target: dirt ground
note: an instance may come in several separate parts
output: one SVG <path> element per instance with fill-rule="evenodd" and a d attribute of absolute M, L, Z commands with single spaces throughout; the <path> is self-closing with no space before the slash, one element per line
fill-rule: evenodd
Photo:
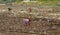
<path fill-rule="evenodd" d="M 55 19 L 43 18 L 38 18 L 34 17 L 36 18 L 31 18 L 30 26 L 27 28 L 25 28 L 24 24 L 23 26 L 23 21 L 24 17 L 21 17 L 24 15 L 20 14 L 19 16 L 14 16 L 12 13 L 12 17 L 10 12 L 9 14 L 6 10 L 6 14 L 4 11 L 4 13 L 0 13 L 0 35 L 60 35 L 60 20 Z M 25 17 L 29 17 L 27 16 L 24 14 Z M 4 8 L 5 7 L 1 8 L 4 9 Z M 13 5 L 13 7 L 14 7 L 14 6 Z M 6 9 L 7 9 L 7 8 L 6 7 Z M 17 9 L 17 11 L 18 11 L 18 10 Z M 32 16 L 33 16 L 33 15 L 32 14 Z"/>
<path fill-rule="evenodd" d="M 55 19 L 53 20 L 52 18 L 51 21 L 46 21 L 49 19 L 43 18 L 31 18 L 30 26 L 27 28 L 26 29 L 24 25 L 23 24 L 23 19 L 25 18 L 19 17 L 15 17 L 13 16 L 9 17 L 9 16 L 5 14 L 1 14 L 0 17 L 0 35 L 60 35 L 60 30 L 59 26 L 60 28 L 59 24 L 60 22 L 56 22 L 57 21 L 60 21 L 60 20 L 57 20 L 55 21 Z"/>

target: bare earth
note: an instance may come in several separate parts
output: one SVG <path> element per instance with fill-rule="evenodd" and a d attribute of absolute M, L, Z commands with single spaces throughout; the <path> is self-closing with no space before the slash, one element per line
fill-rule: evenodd
<path fill-rule="evenodd" d="M 12 13 L 8 13 L 8 10 L 7 9 L 8 7 L 5 7 L 3 6 L 3 7 L 1 7 L 0 9 L 2 8 L 2 10 L 5 10 L 6 9 L 7 10 L 6 12 L 0 13 L 0 35 L 60 35 L 60 20 L 57 20 L 57 19 L 48 19 L 48 18 L 37 18 L 35 17 L 35 18 L 31 18 L 31 22 L 30 22 L 30 25 L 29 28 L 25 28 L 25 26 L 23 25 L 23 19 L 25 18 L 21 16 L 24 15 L 26 17 L 26 14 L 22 14 L 20 13 L 20 15 L 15 17 L 14 15 L 11 16 Z M 18 8 L 18 6 L 16 6 L 16 7 L 12 6 L 13 10 L 16 11 L 16 10 L 14 10 L 14 8 L 16 9 Z M 4 9 L 4 8 L 6 8 Z M 23 7 L 22 7 L 23 8 Z M 26 9 L 26 8 L 25 8 Z M 20 10 L 20 9 L 19 10 Z M 18 11 L 18 10 L 17 10 Z M 28 16 L 27 17 L 28 17 Z M 49 21 L 48 21 L 49 20 Z"/>

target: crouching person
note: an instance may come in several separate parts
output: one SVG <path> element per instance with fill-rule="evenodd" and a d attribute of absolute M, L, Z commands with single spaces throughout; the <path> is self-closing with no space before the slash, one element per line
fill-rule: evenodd
<path fill-rule="evenodd" d="M 27 28 L 29 27 L 30 23 L 29 22 L 29 18 L 24 18 L 23 21 L 24 26 Z"/>

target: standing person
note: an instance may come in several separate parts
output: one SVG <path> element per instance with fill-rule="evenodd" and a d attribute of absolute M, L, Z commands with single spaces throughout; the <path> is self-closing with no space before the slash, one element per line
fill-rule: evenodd
<path fill-rule="evenodd" d="M 24 26 L 27 28 L 29 27 L 29 18 L 24 18 L 23 21 Z"/>
<path fill-rule="evenodd" d="M 33 9 L 29 8 L 29 13 L 33 11 L 31 10 Z"/>

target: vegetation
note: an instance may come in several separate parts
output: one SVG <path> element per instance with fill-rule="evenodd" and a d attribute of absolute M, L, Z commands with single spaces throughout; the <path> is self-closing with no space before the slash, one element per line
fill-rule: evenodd
<path fill-rule="evenodd" d="M 23 1 L 21 0 L 0 0 L 0 3 L 7 3 L 18 2 Z"/>
<path fill-rule="evenodd" d="M 46 6 L 60 6 L 60 0 L 38 0 L 39 5 Z M 24 0 L 0 0 L 0 3 L 5 3 L 3 4 L 10 3 L 17 3 L 17 4 L 21 2 L 22 1 Z M 29 5 L 33 3 L 31 2 L 26 3 Z M 33 0 L 31 0 L 31 1 L 32 1 Z"/>
<path fill-rule="evenodd" d="M 7 3 L 16 2 L 20 2 L 24 0 L 0 0 L 0 3 Z M 58 1 L 59 3 L 60 0 L 37 0 L 40 2 L 47 2 L 54 1 Z M 33 0 L 31 0 L 31 1 L 32 1 Z"/>

